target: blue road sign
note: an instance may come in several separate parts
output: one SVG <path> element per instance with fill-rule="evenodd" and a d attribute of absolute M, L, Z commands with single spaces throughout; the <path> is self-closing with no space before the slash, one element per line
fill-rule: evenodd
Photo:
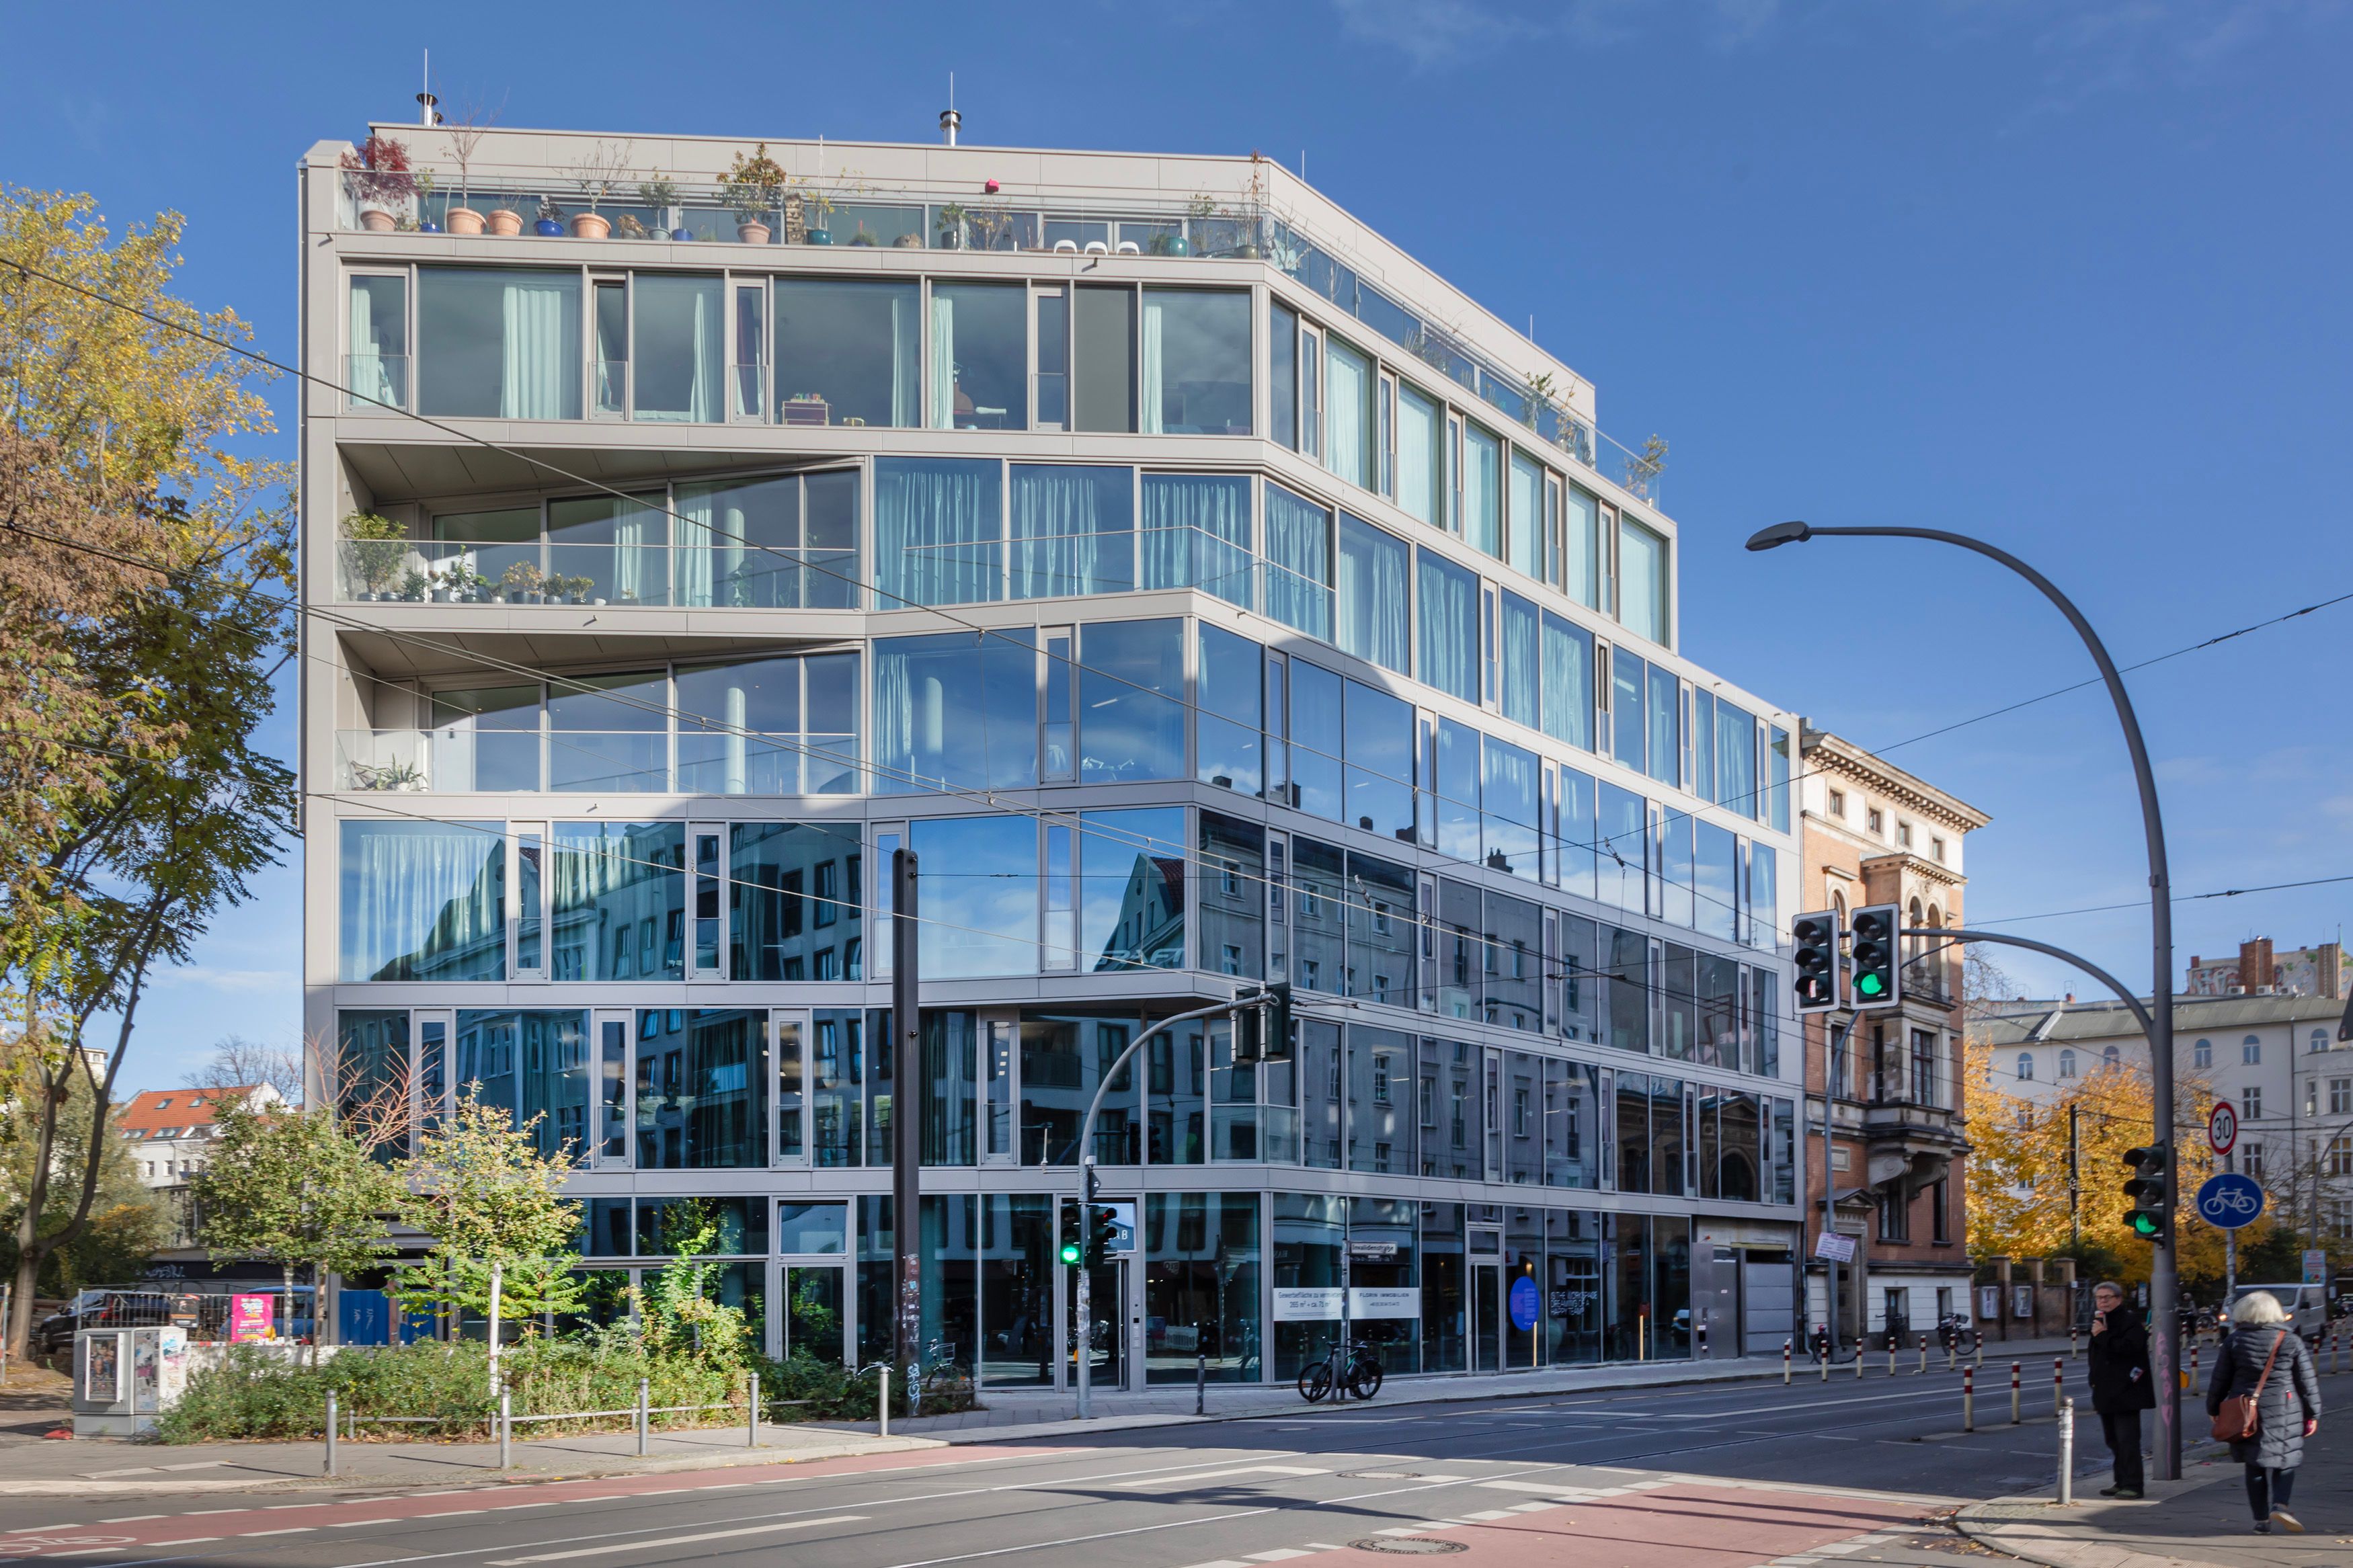
<path fill-rule="evenodd" d="M 2226 1173 L 2212 1176 L 2200 1185 L 2194 1202 L 2200 1218 L 2219 1228 L 2233 1229 L 2247 1226 L 2261 1215 L 2267 1200 L 2263 1189 L 2253 1178 L 2242 1174 Z"/>
<path fill-rule="evenodd" d="M 1511 1319 L 1515 1328 L 1524 1331 L 1535 1328 L 1540 1309 L 1540 1290 L 1535 1279 L 1523 1276 L 1514 1279 L 1509 1291 L 1508 1303 Z"/>

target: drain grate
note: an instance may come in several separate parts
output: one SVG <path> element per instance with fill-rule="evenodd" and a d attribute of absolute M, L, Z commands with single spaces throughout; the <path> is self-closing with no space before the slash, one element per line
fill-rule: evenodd
<path fill-rule="evenodd" d="M 1421 1472 L 1369 1469 L 1339 1472 L 1340 1479 L 1373 1479 L 1377 1480 L 1420 1479 Z"/>
<path fill-rule="evenodd" d="M 1356 1540 L 1347 1543 L 1355 1549 L 1381 1553 L 1425 1555 L 1458 1553 L 1468 1550 L 1464 1542 L 1428 1537 L 1375 1537 Z"/>

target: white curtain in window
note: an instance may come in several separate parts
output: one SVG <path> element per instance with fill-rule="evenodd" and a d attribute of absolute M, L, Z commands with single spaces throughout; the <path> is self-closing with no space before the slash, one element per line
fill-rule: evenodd
<path fill-rule="evenodd" d="M 1131 538 L 1123 514 L 1107 514 L 1101 482 L 1105 471 L 1089 467 L 1015 466 L 1012 501 L 1011 598 L 1021 599 L 1106 592 L 1105 574 L 1113 587 L 1124 590 L 1133 575 L 1124 562 L 1104 559 L 1107 553 L 1127 551 Z M 1132 470 L 1115 469 L 1118 483 L 1125 484 Z M 1102 530 L 1108 524 L 1113 536 L 1107 542 Z"/>
<path fill-rule="evenodd" d="M 1166 304 L 1148 289 L 1144 292 L 1142 323 L 1139 430 L 1146 434 L 1164 434 L 1165 408 L 1164 384 L 1164 330 L 1166 316 Z"/>
<path fill-rule="evenodd" d="M 1516 450 L 1511 457 L 1510 471 L 1509 562 L 1516 569 L 1534 579 L 1542 577 L 1541 554 L 1543 515 L 1543 489 L 1542 469 Z"/>
<path fill-rule="evenodd" d="M 617 598 L 624 603 L 662 603 L 667 598 L 665 575 L 659 571 L 659 561 L 649 552 L 658 548 L 660 535 L 659 516 L 653 509 L 633 499 L 619 502 L 614 526 L 614 553 L 613 578 Z"/>
<path fill-rule="evenodd" d="M 1475 577 L 1425 552 L 1419 558 L 1418 578 L 1420 645 L 1419 679 L 1472 703 L 1480 700 L 1477 658 L 1478 590 Z"/>
<path fill-rule="evenodd" d="M 675 505 L 677 514 L 674 561 L 678 605 L 700 608 L 712 605 L 713 587 L 712 551 L 717 545 L 712 528 L 718 505 L 717 493 L 712 486 L 678 486 Z M 730 531 L 741 536 L 741 509 L 731 509 Z M 741 545 L 733 547 L 740 559 Z"/>
<path fill-rule="evenodd" d="M 895 427 L 913 427 L 919 424 L 918 405 L 920 376 L 916 367 L 917 310 L 920 303 L 911 293 L 895 290 L 891 300 L 892 344 L 891 424 Z"/>
<path fill-rule="evenodd" d="M 1440 520 L 1435 502 L 1439 424 L 1437 405 L 1400 385 L 1398 402 L 1398 500 L 1402 509 L 1418 520 L 1435 525 Z"/>
<path fill-rule="evenodd" d="M 1250 479 L 1238 475 L 1145 475 L 1143 480 L 1144 586 L 1148 589 L 1196 586 L 1246 609 L 1251 605 Z"/>
<path fill-rule="evenodd" d="M 1491 556 L 1502 556 L 1500 444 L 1497 438 L 1473 427 L 1466 429 L 1464 442 L 1463 499 L 1465 525 L 1471 543 Z"/>
<path fill-rule="evenodd" d="M 1564 618 L 1546 613 L 1543 623 L 1542 728 L 1548 736 L 1586 749 L 1591 746 L 1592 646 L 1590 635 Z"/>
<path fill-rule="evenodd" d="M 347 981 L 424 979 L 497 979 L 504 977 L 504 824 L 495 823 L 366 822 L 343 823 L 341 847 L 341 979 Z"/>
<path fill-rule="evenodd" d="M 1000 598 L 1001 521 L 997 510 L 997 463 L 889 461 L 877 465 L 876 542 L 884 607 L 986 602 Z"/>
<path fill-rule="evenodd" d="M 1409 598 L 1406 578 L 1406 548 L 1400 541 L 1345 514 L 1342 520 L 1338 565 L 1339 646 L 1345 650 L 1399 673 L 1407 672 L 1409 645 L 1407 625 Z"/>
<path fill-rule="evenodd" d="M 1666 640 L 1666 574 L 1664 541 L 1659 534 L 1628 520 L 1620 524 L 1620 621 L 1630 632 L 1662 645 Z"/>
<path fill-rule="evenodd" d="M 1330 513 L 1272 483 L 1265 485 L 1265 558 L 1275 569 L 1266 576 L 1263 614 L 1311 635 L 1329 640 L 1332 633 Z"/>
<path fill-rule="evenodd" d="M 375 320 L 375 297 L 370 286 L 374 279 L 354 279 L 350 293 L 351 365 L 346 382 L 354 396 L 396 408 L 401 404 L 391 377 L 384 338 L 406 324 L 392 321 L 380 325 Z"/>
<path fill-rule="evenodd" d="M 1363 356 L 1334 339 L 1327 342 L 1328 467 L 1336 477 L 1363 488 L 1371 488 L 1366 458 L 1368 434 L 1366 414 L 1371 386 L 1370 364 Z"/>
<path fill-rule="evenodd" d="M 934 428 L 953 428 L 955 424 L 955 363 L 953 300 L 944 292 L 935 290 L 931 300 L 931 382 L 929 426 Z"/>
<path fill-rule="evenodd" d="M 502 375 L 500 414 L 503 418 L 557 419 L 574 416 L 574 389 L 566 384 L 577 359 L 576 288 L 567 279 L 519 276 L 502 281 Z"/>
<path fill-rule="evenodd" d="M 717 285 L 698 288 L 694 293 L 691 317 L 692 372 L 687 416 L 691 422 L 709 422 L 721 418 L 720 399 L 723 374 L 721 297 Z"/>

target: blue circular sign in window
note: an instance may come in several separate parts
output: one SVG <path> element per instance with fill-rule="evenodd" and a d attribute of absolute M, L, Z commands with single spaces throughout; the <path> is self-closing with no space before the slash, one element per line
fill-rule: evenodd
<path fill-rule="evenodd" d="M 1514 1280 L 1509 1292 L 1509 1310 L 1511 1320 L 1516 1329 L 1525 1331 L 1535 1328 L 1539 1314 L 1540 1303 L 1539 1287 L 1533 1278 L 1523 1276 Z"/>

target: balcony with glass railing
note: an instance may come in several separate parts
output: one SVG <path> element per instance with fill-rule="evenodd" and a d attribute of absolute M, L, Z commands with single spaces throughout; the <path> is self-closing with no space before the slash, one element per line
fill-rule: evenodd
<path fill-rule="evenodd" d="M 861 790 L 856 734 L 762 734 L 682 730 L 674 737 L 667 729 L 592 731 L 450 727 L 439 729 L 353 729 L 336 733 L 336 788 L 359 793 L 486 793 L 682 794 L 740 795 L 849 795 Z"/>
<path fill-rule="evenodd" d="M 856 551 L 734 546 L 695 549 L 626 542 L 372 541 L 339 541 L 336 588 L 343 602 L 538 605 L 793 608 L 855 608 L 858 603 Z"/>

